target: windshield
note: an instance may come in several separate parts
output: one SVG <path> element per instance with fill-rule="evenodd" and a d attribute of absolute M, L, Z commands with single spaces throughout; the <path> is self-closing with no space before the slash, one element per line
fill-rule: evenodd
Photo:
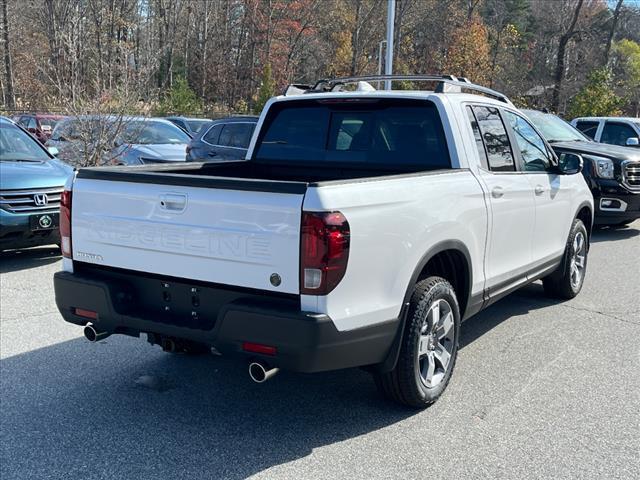
<path fill-rule="evenodd" d="M 0 161 L 46 161 L 50 158 L 46 152 L 39 146 L 38 142 L 25 132 L 13 125 L 8 123 L 2 122 L 0 125 Z"/>
<path fill-rule="evenodd" d="M 523 111 L 536 127 L 550 143 L 568 141 L 588 141 L 590 140 L 578 130 L 560 118 L 554 115 L 531 110 Z"/>
<path fill-rule="evenodd" d="M 190 137 L 178 127 L 171 123 L 167 123 L 154 121 L 134 121 L 127 124 L 122 135 L 124 143 L 148 145 L 169 144 L 184 144 L 189 143 Z"/>
<path fill-rule="evenodd" d="M 187 122 L 191 130 L 195 133 L 199 133 L 206 124 L 210 122 L 209 120 L 190 120 Z"/>

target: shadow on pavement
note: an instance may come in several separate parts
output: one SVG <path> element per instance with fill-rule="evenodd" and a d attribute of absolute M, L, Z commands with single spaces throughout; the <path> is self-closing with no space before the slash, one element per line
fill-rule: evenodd
<path fill-rule="evenodd" d="M 242 479 L 273 466 L 308 456 L 313 449 L 365 434 L 390 425 L 416 413 L 381 400 L 368 374 L 358 369 L 312 375 L 298 375 L 282 372 L 274 380 L 258 387 L 248 379 L 246 362 L 235 359 L 210 356 L 198 357 L 165 354 L 145 345 L 134 345 L 141 340 L 111 337 L 103 344 L 91 344 L 79 339 L 1 360 L 1 404 L 2 478 L 56 478 L 75 479 L 104 478 L 211 478 Z"/>
<path fill-rule="evenodd" d="M 274 380 L 258 386 L 249 381 L 246 363 L 240 359 L 209 356 L 195 357 L 165 354 L 139 340 L 117 336 L 96 344 L 77 339 L 4 359 L 0 362 L 2 466 L 3 478 L 217 478 L 240 479 L 278 465 L 308 456 L 312 450 L 387 427 L 417 413 L 382 400 L 378 395 L 368 373 L 358 369 L 308 375 L 281 372 Z M 465 346 L 510 317 L 553 304 L 542 295 L 542 286 L 533 284 L 464 323 L 460 346 Z"/>
<path fill-rule="evenodd" d="M 483 335 L 510 318 L 517 315 L 525 315 L 532 311 L 560 303 L 563 301 L 546 297 L 541 283 L 537 282 L 523 287 L 464 322 L 461 329 L 460 344 L 461 349 L 472 343 Z"/>
<path fill-rule="evenodd" d="M 61 259 L 60 250 L 56 245 L 50 246 L 0 252 L 0 273 L 5 273 L 14 272 L 37 267 L 53 263 Z"/>
<path fill-rule="evenodd" d="M 625 240 L 631 238 L 636 237 L 640 235 L 640 230 L 632 227 L 602 227 L 594 230 L 592 235 L 591 242 L 596 243 L 607 241 Z"/>

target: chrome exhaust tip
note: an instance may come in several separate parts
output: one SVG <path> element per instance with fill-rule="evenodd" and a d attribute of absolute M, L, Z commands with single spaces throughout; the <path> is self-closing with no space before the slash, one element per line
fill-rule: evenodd
<path fill-rule="evenodd" d="M 263 383 L 270 379 L 278 373 L 279 368 L 271 367 L 266 364 L 266 363 L 259 361 L 249 363 L 249 375 L 252 380 L 257 383 Z"/>
<path fill-rule="evenodd" d="M 93 343 L 104 339 L 110 336 L 111 334 L 110 332 L 102 331 L 97 330 L 95 326 L 90 323 L 85 326 L 83 331 L 85 338 L 89 341 Z"/>

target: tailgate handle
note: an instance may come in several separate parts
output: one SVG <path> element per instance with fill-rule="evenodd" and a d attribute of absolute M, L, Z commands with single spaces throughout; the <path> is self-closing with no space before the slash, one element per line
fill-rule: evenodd
<path fill-rule="evenodd" d="M 160 205 L 162 209 L 171 211 L 176 212 L 181 212 L 185 210 L 187 202 L 187 196 L 184 194 L 163 194 L 160 198 Z"/>

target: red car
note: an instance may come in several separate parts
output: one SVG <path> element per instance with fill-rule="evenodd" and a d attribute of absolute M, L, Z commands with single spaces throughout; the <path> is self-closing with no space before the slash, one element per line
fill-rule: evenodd
<path fill-rule="evenodd" d="M 32 134 L 43 144 L 49 139 L 55 126 L 58 122 L 66 117 L 61 115 L 49 114 L 21 114 L 13 117 L 13 120 Z"/>

